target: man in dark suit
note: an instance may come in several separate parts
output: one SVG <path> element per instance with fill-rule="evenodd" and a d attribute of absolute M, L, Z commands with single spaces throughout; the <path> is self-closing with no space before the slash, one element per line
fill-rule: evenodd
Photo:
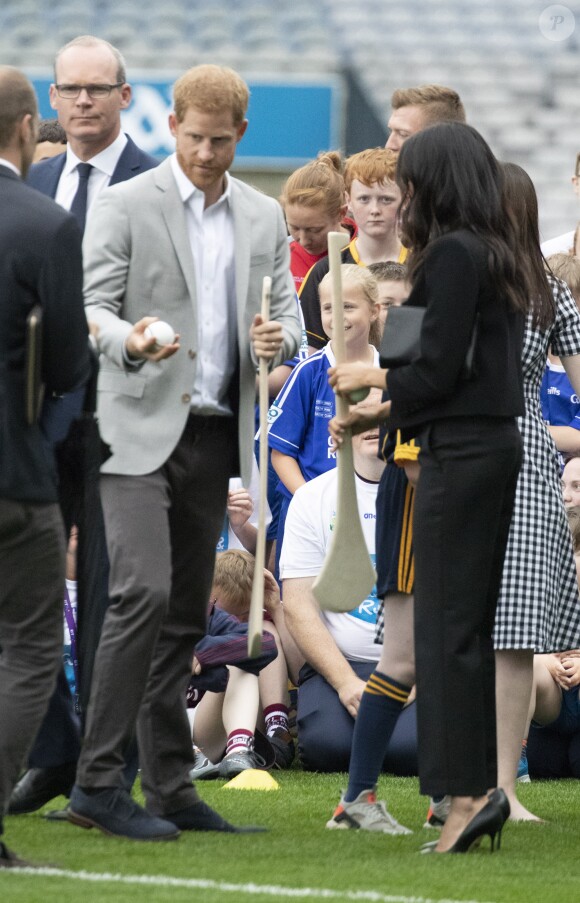
<path fill-rule="evenodd" d="M 121 111 L 129 106 L 132 89 L 126 81 L 125 61 L 117 49 L 104 40 L 91 36 L 80 36 L 58 51 L 55 61 L 55 80 L 50 89 L 50 101 L 66 134 L 68 143 L 61 154 L 32 166 L 28 174 L 27 183 L 75 214 L 83 231 L 87 211 L 103 188 L 129 179 L 156 166 L 158 161 L 142 151 L 121 130 Z M 29 759 L 29 767 L 14 790 L 9 807 L 11 815 L 34 811 L 56 796 L 69 793 L 74 777 L 80 746 L 79 727 L 65 675 L 61 669 L 50 706 Z M 81 702 L 87 701 L 94 652 L 106 599 L 107 566 L 103 532 L 97 525 L 96 538 L 91 541 L 91 566 L 100 559 L 104 567 L 95 569 L 97 585 L 92 587 L 86 597 L 91 599 L 90 606 L 83 601 L 84 576 L 79 572 L 79 633 L 78 638 Z M 85 393 L 83 389 L 52 401 L 45 417 L 45 430 L 53 441 L 60 442 L 66 437 L 72 421 L 81 414 Z M 76 517 L 75 509 L 79 490 L 71 481 L 70 459 L 78 455 L 76 448 L 70 452 L 73 439 L 59 450 L 60 499 L 66 525 L 69 529 Z M 79 536 L 79 557 L 84 556 L 85 536 Z M 94 518 L 100 519 L 99 502 L 96 498 Z"/>
<path fill-rule="evenodd" d="M 103 188 L 126 180 L 157 165 L 158 161 L 138 148 L 129 136 L 121 131 L 121 111 L 129 106 L 131 99 L 131 87 L 126 81 L 125 61 L 119 51 L 106 41 L 92 36 L 80 36 L 58 51 L 55 61 L 55 81 L 50 88 L 50 101 L 66 134 L 68 142 L 65 153 L 33 165 L 28 176 L 27 183 L 53 198 L 60 204 L 78 215 L 75 199 L 82 182 L 86 181 L 87 197 L 85 212 Z"/>
<path fill-rule="evenodd" d="M 30 313 L 39 304 L 42 324 L 40 376 L 47 392 L 67 392 L 86 382 L 89 372 L 88 332 L 82 302 L 81 236 L 75 219 L 48 199 L 41 197 L 21 182 L 34 156 L 38 118 L 34 89 L 23 75 L 10 67 L 0 67 L 0 283 L 2 287 L 0 308 L 0 827 L 10 794 L 48 704 L 62 654 L 62 606 L 65 558 L 65 535 L 57 497 L 57 476 L 53 452 L 34 416 L 29 417 L 25 400 L 29 379 Z M 0 839 L 0 868 L 21 864 Z"/>

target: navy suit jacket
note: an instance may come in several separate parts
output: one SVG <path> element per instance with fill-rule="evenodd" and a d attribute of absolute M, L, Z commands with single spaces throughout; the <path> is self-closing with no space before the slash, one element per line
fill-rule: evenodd
<path fill-rule="evenodd" d="M 37 303 L 43 310 L 42 348 L 42 377 L 47 392 L 69 392 L 85 382 L 89 373 L 88 331 L 82 299 L 81 235 L 75 219 L 50 199 L 42 197 L 25 185 L 11 169 L 0 166 L 0 498 L 43 503 L 57 501 L 57 480 L 53 451 L 39 424 L 28 425 L 25 416 L 25 389 L 26 375 L 25 342 L 27 316 Z"/>
<path fill-rule="evenodd" d="M 72 421 L 81 415 L 85 393 L 83 388 L 77 392 L 66 396 L 55 404 L 50 398 L 45 405 L 43 413 L 43 427 L 50 440 L 55 443 L 61 442 L 68 434 Z M 127 143 L 120 156 L 110 180 L 110 185 L 126 181 L 157 166 L 159 161 L 138 148 L 127 134 Z M 40 162 L 30 168 L 26 183 L 51 198 L 56 196 L 57 188 L 66 160 L 66 152 Z"/>
<path fill-rule="evenodd" d="M 159 163 L 157 159 L 139 149 L 127 134 L 127 143 L 117 163 L 109 184 L 111 185 L 128 180 L 139 174 L 156 167 Z M 40 162 L 30 168 L 27 179 L 27 184 L 52 198 L 55 197 L 59 180 L 65 164 L 66 154 L 64 153 Z"/>

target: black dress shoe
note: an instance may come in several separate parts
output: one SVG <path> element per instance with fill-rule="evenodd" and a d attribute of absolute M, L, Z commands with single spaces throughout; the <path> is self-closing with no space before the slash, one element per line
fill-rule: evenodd
<path fill-rule="evenodd" d="M 250 826 L 234 826 L 224 819 L 204 802 L 199 801 L 186 808 L 170 814 L 164 814 L 163 819 L 170 822 L 181 830 L 206 831 L 214 831 L 230 833 L 257 833 L 267 831 L 264 827 Z"/>
<path fill-rule="evenodd" d="M 67 812 L 68 821 L 83 828 L 97 828 L 106 834 L 141 841 L 160 841 L 173 840 L 179 837 L 179 831 L 174 824 L 167 820 L 151 815 L 142 807 L 138 805 L 124 788 L 116 787 L 104 788 L 95 792 L 87 792 L 76 784 L 71 793 L 70 803 Z"/>
<path fill-rule="evenodd" d="M 56 797 L 63 795 L 69 797 L 74 782 L 76 770 L 76 763 L 67 763 L 60 766 L 48 768 L 32 768 L 25 772 L 13 789 L 9 802 L 8 814 L 15 815 L 36 811 Z"/>

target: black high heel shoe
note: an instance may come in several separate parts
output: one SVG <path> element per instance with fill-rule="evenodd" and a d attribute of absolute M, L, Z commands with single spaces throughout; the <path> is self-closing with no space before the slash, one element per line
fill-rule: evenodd
<path fill-rule="evenodd" d="M 492 853 L 495 849 L 495 840 L 497 836 L 497 847 L 499 851 L 501 844 L 501 832 L 510 812 L 509 802 L 502 788 L 497 788 L 489 796 L 486 804 L 471 820 L 457 839 L 452 847 L 446 852 L 453 853 L 465 853 L 479 840 L 486 835 L 490 837 Z"/>

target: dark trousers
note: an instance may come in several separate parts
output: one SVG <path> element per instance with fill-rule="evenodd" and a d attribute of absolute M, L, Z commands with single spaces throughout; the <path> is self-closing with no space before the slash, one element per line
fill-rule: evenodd
<path fill-rule="evenodd" d="M 82 717 L 87 708 L 95 654 L 108 601 L 108 582 L 109 570 L 99 488 L 99 470 L 102 457 L 101 442 L 97 426 L 91 415 L 75 420 L 71 428 L 71 419 L 78 414 L 76 408 L 83 405 L 77 393 L 71 393 L 54 402 L 49 410 L 51 419 L 45 428 L 55 441 L 68 432 L 68 437 L 57 449 L 60 503 L 67 537 L 73 524 L 78 525 L 77 572 L 78 613 L 77 624 L 77 652 L 79 663 L 77 686 L 81 715 L 77 715 L 64 670 L 61 666 L 49 706 L 29 755 L 28 764 L 29 768 L 49 768 L 77 762 L 80 750 Z"/>
<path fill-rule="evenodd" d="M 492 632 L 521 456 L 521 437 L 514 420 L 499 418 L 457 418 L 434 422 L 421 436 L 421 472 L 415 498 L 414 531 L 415 565 L 415 636 L 419 746 L 419 769 L 421 792 L 431 796 L 451 795 L 478 796 L 497 785 L 495 691 L 495 672 Z"/>
<path fill-rule="evenodd" d="M 300 761 L 307 770 L 322 772 L 346 772 L 349 768 L 354 724 L 354 720 L 341 703 L 336 691 L 321 675 L 306 664 L 300 671 L 297 713 L 298 747 Z M 413 703 L 402 710 L 389 744 L 383 765 L 383 771 L 399 776 L 417 776 L 417 732 L 415 704 Z M 357 675 L 365 682 L 376 668 L 376 662 L 348 661 Z"/>
<path fill-rule="evenodd" d="M 47 707 L 54 686 L 59 663 L 62 659 L 63 624 L 62 619 L 62 602 L 65 566 L 65 549 L 64 532 L 60 510 L 56 504 L 34 504 L 2 499 L 0 505 L 0 835 L 2 831 L 1 821 L 12 790 Z"/>
<path fill-rule="evenodd" d="M 189 723 L 186 712 L 186 689 L 190 678 L 194 644 L 204 635 L 217 543 L 225 516 L 228 482 L 237 458 L 237 439 L 234 418 L 190 417 L 177 447 L 162 468 L 146 476 L 102 475 L 101 490 L 110 565 L 110 600 L 95 661 L 85 735 L 77 773 L 78 785 L 97 788 L 121 785 L 125 751 L 136 726 L 144 795 L 151 812 L 162 815 L 187 807 L 198 798 L 189 778 L 193 755 Z"/>

